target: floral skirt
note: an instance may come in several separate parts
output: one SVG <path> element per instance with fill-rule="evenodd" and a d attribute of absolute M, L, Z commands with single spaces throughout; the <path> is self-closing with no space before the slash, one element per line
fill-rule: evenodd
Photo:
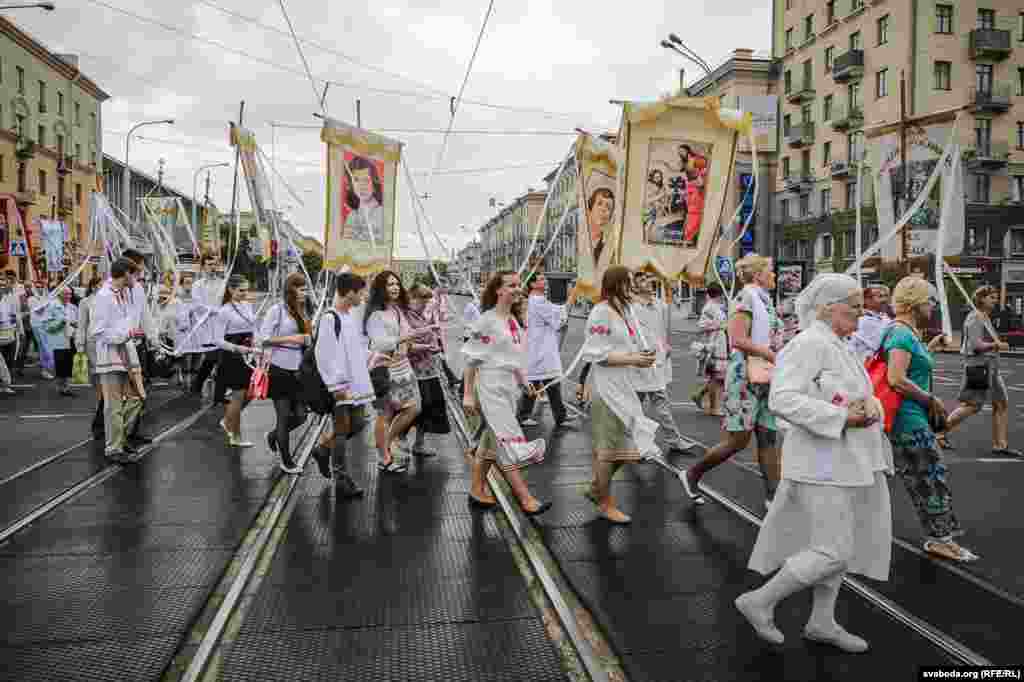
<path fill-rule="evenodd" d="M 758 428 L 774 431 L 778 429 L 775 418 L 768 408 L 769 385 L 747 383 L 746 357 L 737 350 L 730 359 L 725 378 L 725 395 L 723 403 L 724 416 L 722 422 L 722 429 L 727 432 L 750 432 Z"/>
<path fill-rule="evenodd" d="M 953 511 L 953 503 L 947 468 L 937 447 L 934 434 L 927 428 L 908 433 L 895 434 L 891 437 L 895 470 L 904 485 L 919 517 L 923 532 L 928 540 L 945 541 L 965 533 Z"/>

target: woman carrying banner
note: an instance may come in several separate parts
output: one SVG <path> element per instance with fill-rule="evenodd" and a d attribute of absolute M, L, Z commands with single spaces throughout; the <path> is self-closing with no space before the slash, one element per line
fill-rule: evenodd
<path fill-rule="evenodd" d="M 241 413 L 249 403 L 248 390 L 253 371 L 246 362 L 246 356 L 254 353 L 253 340 L 256 326 L 255 311 L 247 300 L 249 292 L 249 282 L 244 276 L 235 274 L 228 279 L 222 298 L 223 304 L 216 312 L 214 337 L 220 352 L 218 363 L 218 383 L 233 392 L 225 410 L 225 416 L 219 423 L 228 438 L 229 445 L 233 447 L 248 448 L 253 446 L 253 442 L 243 441 L 241 435 Z"/>
<path fill-rule="evenodd" d="M 661 454 L 653 440 L 659 424 L 646 418 L 634 382 L 634 368 L 646 369 L 654 365 L 658 353 L 644 342 L 639 324 L 630 307 L 630 272 L 623 266 L 612 266 L 603 274 L 600 301 L 591 312 L 586 323 L 582 360 L 591 364 L 592 406 L 593 479 L 586 496 L 598 506 L 602 517 L 614 523 L 629 523 L 632 519 L 616 507 L 615 501 L 610 492 L 611 480 L 624 463 L 640 461 L 649 454 Z M 644 438 L 639 438 L 638 430 L 644 430 Z"/>
<path fill-rule="evenodd" d="M 835 605 L 844 574 L 851 571 L 882 582 L 888 579 L 891 559 L 892 515 L 886 474 L 893 474 L 891 450 L 879 423 L 882 413 L 863 363 L 849 350 L 846 339 L 855 329 L 863 307 L 860 286 L 854 278 L 839 273 L 817 276 L 795 302 L 803 329 L 780 354 L 768 397 L 771 410 L 792 425 L 784 440 L 783 480 L 761 527 L 748 566 L 764 576 L 778 571 L 763 587 L 739 596 L 734 603 L 762 639 L 781 646 L 785 635 L 774 625 L 774 608 L 780 600 L 809 587 L 813 589 L 813 609 L 804 630 L 804 638 L 830 644 L 852 654 L 867 651 L 868 642 L 846 631 L 835 619 Z"/>
<path fill-rule="evenodd" d="M 894 290 L 892 300 L 896 319 L 883 338 L 881 350 L 886 354 L 888 383 L 904 397 L 894 418 L 890 434 L 896 471 L 901 479 L 916 510 L 925 536 L 924 547 L 926 551 L 951 560 L 964 562 L 978 559 L 976 555 L 956 543 L 953 538 L 964 533 L 953 511 L 952 495 L 948 482 L 948 474 L 937 445 L 935 427 L 945 422 L 946 412 L 939 398 L 933 392 L 932 376 L 934 366 L 933 351 L 946 341 L 943 335 L 936 336 L 926 348 L 920 337 L 920 330 L 928 325 L 935 303 L 931 286 L 926 280 L 912 275 L 901 280 Z"/>
<path fill-rule="evenodd" d="M 375 440 L 380 456 L 378 467 L 383 473 L 399 473 L 407 470 L 408 464 L 403 440 L 422 410 L 418 383 L 408 358 L 409 342 L 432 333 L 434 326 L 413 330 L 408 321 L 409 301 L 408 295 L 398 276 L 394 272 L 385 270 L 374 278 L 364 314 L 363 331 L 369 337 L 370 361 L 370 374 L 376 396 L 375 405 L 378 411 L 375 427 Z M 393 450 L 399 450 L 400 459 L 395 459 Z"/>
<path fill-rule="evenodd" d="M 63 396 L 73 396 L 70 383 L 75 352 L 74 340 L 79 320 L 79 309 L 71 302 L 72 290 L 66 286 L 59 295 L 61 300 L 52 301 L 45 309 L 46 317 L 43 324 L 43 331 L 46 336 L 46 344 L 54 353 L 55 374 L 57 381 L 59 394 Z"/>
<path fill-rule="evenodd" d="M 519 291 L 519 275 L 511 271 L 500 271 L 492 276 L 485 288 L 481 301 L 483 312 L 473 327 L 470 339 L 463 348 L 467 366 L 463 402 L 463 408 L 475 433 L 483 429 L 483 435 L 473 455 L 471 487 L 468 500 L 470 505 L 481 508 L 492 508 L 498 503 L 487 489 L 487 475 L 495 461 L 516 497 L 522 510 L 528 515 L 538 515 L 550 509 L 551 502 L 541 502 L 533 497 L 519 469 L 543 460 L 546 444 L 543 438 L 528 442 L 516 418 L 519 399 L 523 391 L 533 391 L 526 378 L 525 332 L 511 314 L 512 305 Z"/>
<path fill-rule="evenodd" d="M 949 417 L 945 431 L 937 435 L 938 444 L 944 449 L 953 449 L 947 437 L 959 424 L 979 412 L 988 401 L 992 403 L 992 454 L 996 456 L 1024 457 L 1024 452 L 1008 447 L 1008 391 L 999 370 L 999 351 L 1009 350 L 1009 345 L 1002 341 L 994 341 L 986 326 L 992 326 L 991 314 L 998 304 L 1000 292 L 994 287 L 986 285 L 976 290 L 972 299 L 976 309 L 967 315 L 963 328 L 963 340 L 961 352 L 963 356 L 963 377 L 958 401 L 960 405 Z"/>
<path fill-rule="evenodd" d="M 304 274 L 297 272 L 289 275 L 285 280 L 283 300 L 272 306 L 263 319 L 258 334 L 259 343 L 269 364 L 267 398 L 273 401 L 276 415 L 275 429 L 266 434 L 267 449 L 280 455 L 281 469 L 287 473 L 301 473 L 290 452 L 290 433 L 305 422 L 307 414 L 301 399 L 301 386 L 298 379 L 298 370 L 302 359 L 303 349 L 311 343 L 310 323 L 304 313 L 307 296 L 307 282 Z"/>
<path fill-rule="evenodd" d="M 738 296 L 728 330 L 732 348 L 726 374 L 723 428 L 727 438 L 708 451 L 703 459 L 688 470 L 683 482 L 689 497 L 697 504 L 704 504 L 704 498 L 699 494 L 698 485 L 703 475 L 731 458 L 749 444 L 752 434 L 757 436 L 757 455 L 764 482 L 767 505 L 772 500 L 780 475 L 780 458 L 776 439 L 777 429 L 775 418 L 768 408 L 768 398 L 775 355 L 782 347 L 783 324 L 777 314 L 769 292 L 775 287 L 775 276 L 770 258 L 750 253 L 736 263 L 737 275 L 745 285 Z"/>

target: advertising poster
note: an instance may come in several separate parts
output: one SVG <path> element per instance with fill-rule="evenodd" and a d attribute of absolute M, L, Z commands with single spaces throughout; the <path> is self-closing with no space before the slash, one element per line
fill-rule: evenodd
<path fill-rule="evenodd" d="M 390 267 L 395 226 L 396 179 L 401 152 L 401 143 L 332 119 L 326 119 L 321 139 L 327 144 L 328 176 L 327 223 L 325 229 L 325 267 L 336 270 L 345 265 L 359 275 L 370 275 Z"/>

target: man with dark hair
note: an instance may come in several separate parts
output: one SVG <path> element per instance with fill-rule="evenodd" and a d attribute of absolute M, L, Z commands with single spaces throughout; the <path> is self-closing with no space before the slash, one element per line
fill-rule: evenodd
<path fill-rule="evenodd" d="M 151 349 L 159 348 L 159 331 L 149 306 L 145 289 L 142 283 L 145 271 L 145 261 L 142 253 L 134 249 L 127 249 L 122 253 L 122 257 L 134 265 L 131 288 L 127 295 L 129 320 L 132 329 L 142 331 L 129 342 L 134 344 L 143 375 L 147 380 L 151 375 Z M 153 439 L 139 432 L 142 420 L 142 409 L 139 416 L 132 422 L 128 431 L 128 439 L 131 444 L 137 446 L 149 444 Z"/>
<path fill-rule="evenodd" d="M 536 390 L 547 382 L 562 376 L 562 366 L 559 351 L 559 330 L 569 322 L 566 307 L 551 303 L 546 296 L 546 279 L 543 273 L 534 273 L 527 280 L 529 295 L 527 307 L 527 378 Z M 548 386 L 546 390 L 557 427 L 572 426 L 575 422 L 574 418 L 569 416 L 563 402 L 560 383 Z M 535 398 L 528 394 L 521 399 L 518 417 L 520 423 L 526 426 L 534 426 L 538 423 L 530 417 L 535 405 Z"/>
<path fill-rule="evenodd" d="M 217 276 L 217 258 L 210 254 L 203 254 L 200 263 L 200 278 L 193 284 L 192 293 L 197 320 L 202 320 L 198 329 L 193 332 L 195 342 L 203 359 L 192 386 L 192 393 L 201 394 L 205 383 L 218 363 L 220 353 L 216 346 L 215 331 L 215 320 L 217 311 L 222 304 L 225 287 L 225 280 Z M 214 402 L 223 402 L 226 390 L 218 384 L 215 389 Z"/>

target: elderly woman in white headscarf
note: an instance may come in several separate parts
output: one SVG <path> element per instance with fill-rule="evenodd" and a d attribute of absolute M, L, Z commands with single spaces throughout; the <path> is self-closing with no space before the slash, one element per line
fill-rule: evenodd
<path fill-rule="evenodd" d="M 878 580 L 888 580 L 891 555 L 892 523 L 889 491 L 884 474 L 893 474 L 891 451 L 880 424 L 882 412 L 863 364 L 849 349 L 845 339 L 856 330 L 863 304 L 860 287 L 854 278 L 834 273 L 818 276 L 796 301 L 802 330 L 780 354 L 768 401 L 772 412 L 792 425 L 783 444 L 782 480 L 758 536 L 748 567 L 764 575 L 779 571 L 765 586 L 737 597 L 735 604 L 761 638 L 778 645 L 785 639 L 772 620 L 776 603 L 801 589 L 813 587 L 813 609 L 803 634 L 806 639 L 828 643 L 853 654 L 868 650 L 868 642 L 848 632 L 835 621 L 834 608 L 843 576 L 850 571 Z"/>

